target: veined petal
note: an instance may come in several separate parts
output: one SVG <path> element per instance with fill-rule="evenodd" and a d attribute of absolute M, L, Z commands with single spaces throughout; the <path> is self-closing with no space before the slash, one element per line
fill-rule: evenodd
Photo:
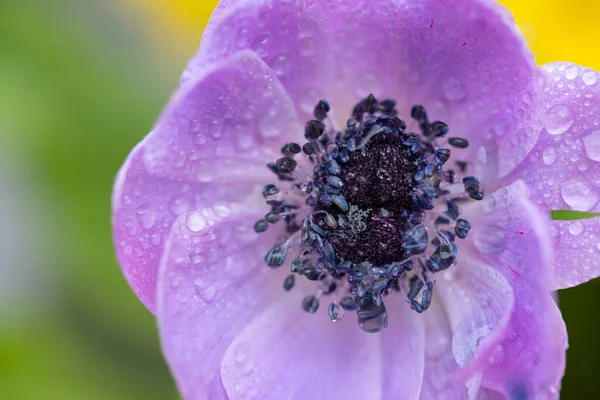
<path fill-rule="evenodd" d="M 229 399 L 219 376 L 221 362 L 229 346 L 251 320 L 272 304 L 276 304 L 284 293 L 282 284 L 286 271 L 273 271 L 265 267 L 263 257 L 274 239 L 276 232 L 271 229 L 259 236 L 252 229 L 252 225 L 259 215 L 246 209 L 238 210 L 227 218 L 207 217 L 196 211 L 182 215 L 174 223 L 162 258 L 158 285 L 157 314 L 163 351 L 182 394 L 186 400 L 205 399 Z"/>
<path fill-rule="evenodd" d="M 421 390 L 420 399 L 425 400 L 434 399 L 447 400 L 468 399 L 468 390 L 467 386 L 460 376 L 460 368 L 452 352 L 452 339 L 453 335 L 449 320 L 443 305 L 438 296 L 434 296 L 431 307 L 423 315 L 426 335 L 425 352 L 425 365 L 423 382 Z"/>
<path fill-rule="evenodd" d="M 425 353 L 427 342 L 424 323 L 420 316 L 410 309 L 409 305 L 399 298 L 394 301 L 389 301 L 388 313 L 389 317 L 389 326 L 379 333 L 382 350 L 381 362 L 382 374 L 381 384 L 382 388 L 380 400 L 410 400 L 422 398 L 423 383 L 426 378 L 424 372 L 426 365 Z"/>
<path fill-rule="evenodd" d="M 550 218 L 533 204 L 528 188 L 522 181 L 517 181 L 508 187 L 498 190 L 480 205 L 480 210 L 467 210 L 480 218 L 473 218 L 472 255 L 496 269 L 510 285 L 514 298 L 514 303 L 506 327 L 502 333 L 485 342 L 485 350 L 479 351 L 465 372 L 482 371 L 482 387 L 501 393 L 509 399 L 556 397 L 564 370 L 567 341 L 564 322 L 550 292 L 553 282 L 551 273 L 552 253 L 553 248 L 548 233 Z"/>
<path fill-rule="evenodd" d="M 401 116 L 407 118 L 412 105 L 421 103 L 430 111 L 432 120 L 442 120 L 450 126 L 452 135 L 465 137 L 471 141 L 471 150 L 460 155 L 469 160 L 483 144 L 496 177 L 506 175 L 522 160 L 535 143 L 539 131 L 534 111 L 540 92 L 538 72 L 531 54 L 507 11 L 490 0 L 420 0 L 411 2 L 382 0 L 366 1 L 297 0 L 293 1 L 271 0 L 260 2 L 240 0 L 232 3 L 216 14 L 204 38 L 199 53 L 190 63 L 183 82 L 201 72 L 206 62 L 223 58 L 243 48 L 250 48 L 257 52 L 276 73 L 303 115 L 307 115 L 321 98 L 329 99 L 341 119 L 358 100 L 371 93 L 380 98 L 390 97 L 398 100 Z"/>
<path fill-rule="evenodd" d="M 175 218 L 185 212 L 215 207 L 225 214 L 228 204 L 252 200 L 251 194 L 259 193 L 256 186 L 273 177 L 264 165 L 278 147 L 303 132 L 289 97 L 270 69 L 253 52 L 245 51 L 230 57 L 175 94 L 155 128 L 132 152 L 120 171 L 115 184 L 112 201 L 114 242 L 123 273 L 137 295 L 150 311 L 155 312 L 156 277 L 166 237 Z"/>
<path fill-rule="evenodd" d="M 382 350 L 377 336 L 367 334 L 358 329 L 353 318 L 345 318 L 333 324 L 324 311 L 310 316 L 300 308 L 300 296 L 286 296 L 276 304 L 260 313 L 253 320 L 234 340 L 225 354 L 221 367 L 221 378 L 230 400 L 253 399 L 275 400 L 282 399 L 313 399 L 317 400 L 340 399 L 381 399 Z M 328 304 L 322 304 L 323 309 Z"/>
<path fill-rule="evenodd" d="M 553 63 L 541 67 L 546 75 L 546 95 L 544 103 L 543 130 L 535 147 L 509 179 L 522 178 L 530 185 L 533 201 L 547 212 L 551 210 L 571 210 L 595 212 L 600 211 L 600 85 L 600 73 L 571 63 Z M 556 278 L 555 289 L 574 286 L 600 275 L 600 218 L 593 218 L 579 221 L 552 221 L 550 232 L 556 252 L 554 267 Z"/>

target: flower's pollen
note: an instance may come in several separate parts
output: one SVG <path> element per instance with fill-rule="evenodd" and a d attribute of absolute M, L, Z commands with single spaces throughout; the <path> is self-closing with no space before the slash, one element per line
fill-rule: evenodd
<path fill-rule="evenodd" d="M 290 291 L 294 287 L 296 274 L 316 283 L 314 292 L 305 296 L 300 306 L 308 313 L 317 313 L 322 296 L 330 296 L 328 315 L 333 322 L 340 320 L 345 311 L 356 311 L 359 326 L 366 332 L 378 332 L 388 325 L 388 317 L 384 298 L 397 292 L 403 296 L 411 308 L 420 314 L 431 305 L 435 274 L 455 265 L 459 251 L 456 239 L 465 239 L 471 227 L 470 222 L 460 216 L 459 203 L 483 199 L 484 191 L 478 179 L 472 176 L 461 176 L 466 170 L 467 162 L 457 161 L 458 171 L 444 168 L 451 156 L 451 151 L 445 144 L 461 150 L 469 146 L 468 140 L 458 137 L 445 138 L 449 131 L 448 125 L 440 121 L 430 122 L 424 107 L 417 105 L 412 108 L 411 116 L 419 125 L 420 133 L 408 132 L 406 123 L 400 119 L 393 100 L 378 102 L 372 94 L 355 106 L 344 130 L 336 131 L 327 115 L 331 105 L 322 99 L 313 110 L 316 119 L 306 122 L 304 136 L 308 142 L 283 144 L 281 158 L 266 165 L 279 180 L 279 187 L 271 182 L 262 189 L 262 194 L 271 210 L 253 226 L 257 234 L 266 231 L 270 224 L 285 223 L 284 233 L 264 257 L 270 268 L 278 268 L 286 262 L 288 253 L 294 254 L 289 262 L 291 274 L 283 282 L 284 291 Z M 313 167 L 309 170 L 296 160 L 296 156 L 305 158 Z"/>

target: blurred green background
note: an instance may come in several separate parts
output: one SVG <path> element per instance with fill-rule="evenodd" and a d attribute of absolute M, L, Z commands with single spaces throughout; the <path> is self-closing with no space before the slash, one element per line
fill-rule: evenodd
<path fill-rule="evenodd" d="M 110 196 L 114 175 L 129 151 L 148 131 L 177 83 L 181 71 L 198 46 L 202 30 L 217 0 L 0 0 L 0 256 L 0 399 L 178 399 L 177 392 L 160 353 L 154 319 L 137 300 L 122 277 L 113 252 L 110 225 Z M 600 54 L 598 50 L 600 3 L 594 0 L 505 0 L 533 48 L 540 63 L 556 60 L 570 60 L 600 70 Z M 563 399 L 597 398 L 600 359 L 599 320 L 590 314 L 600 303 L 600 283 L 596 281 L 560 293 L 560 302 L 570 335 L 567 372 L 563 384 Z"/>

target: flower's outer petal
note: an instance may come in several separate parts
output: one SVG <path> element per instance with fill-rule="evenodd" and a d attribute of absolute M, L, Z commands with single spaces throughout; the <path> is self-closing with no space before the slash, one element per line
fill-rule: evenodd
<path fill-rule="evenodd" d="M 272 270 L 265 266 L 263 257 L 277 234 L 273 228 L 258 236 L 252 229 L 252 224 L 260 216 L 245 209 L 237 209 L 227 218 L 219 217 L 213 213 L 191 212 L 180 216 L 174 223 L 163 254 L 158 282 L 157 315 L 163 351 L 180 391 L 186 400 L 212 399 L 217 400 L 228 399 L 219 374 L 220 364 L 227 349 L 239 332 L 258 314 L 281 296 L 285 296 L 282 285 L 285 274 L 284 268 Z"/>
<path fill-rule="evenodd" d="M 289 1 L 273 0 L 258 2 L 251 0 L 233 0 L 220 4 L 205 31 L 199 52 L 189 63 L 182 77 L 182 85 L 186 85 L 189 80 L 203 71 L 207 63 L 215 62 L 243 49 L 252 49 L 270 66 L 288 91 L 305 119 L 309 117 L 319 99 L 331 97 L 332 91 L 331 55 L 325 50 L 330 46 L 324 45 L 330 38 L 326 31 L 329 24 L 319 5 L 312 7 L 306 7 L 305 0 L 293 0 Z"/>
<path fill-rule="evenodd" d="M 395 300 L 391 295 L 386 301 L 389 317 L 389 326 L 379 334 L 381 339 L 382 353 L 382 378 L 381 383 L 382 387 L 381 400 L 395 400 L 399 399 L 414 400 L 419 399 L 425 377 L 424 370 L 426 361 L 424 356 L 426 343 L 425 327 L 421 316 L 410 309 L 409 305 L 397 296 Z M 355 315 L 349 315 L 350 319 L 355 320 Z M 366 397 L 375 399 L 377 397 Z"/>
<path fill-rule="evenodd" d="M 455 361 L 461 367 L 467 367 L 478 354 L 486 352 L 492 342 L 502 335 L 509 321 L 515 300 L 511 286 L 501 273 L 491 266 L 467 254 L 460 254 L 460 264 L 453 270 L 448 270 L 436 283 L 436 289 L 441 296 L 452 334 L 450 342 Z M 440 381 L 447 385 L 446 377 L 440 377 L 436 384 L 441 385 Z M 439 322 L 439 329 L 443 328 L 443 323 Z M 440 339 L 440 346 L 445 343 Z M 440 311 L 441 315 L 444 316 L 444 312 Z"/>
<path fill-rule="evenodd" d="M 401 117 L 409 119 L 410 106 L 420 103 L 427 107 L 432 119 L 444 120 L 450 127 L 451 135 L 467 137 L 473 146 L 461 152 L 460 157 L 470 160 L 480 146 L 485 145 L 489 160 L 494 166 L 494 175 L 502 176 L 511 171 L 534 145 L 539 131 L 535 129 L 533 108 L 538 96 L 538 72 L 533 57 L 507 11 L 491 0 L 419 0 L 415 1 L 365 0 L 338 1 L 326 0 L 267 0 L 263 1 L 239 0 L 233 2 L 216 14 L 205 34 L 199 53 L 190 63 L 183 83 L 202 71 L 204 63 L 225 57 L 241 48 L 250 48 L 256 51 L 277 74 L 304 116 L 311 111 L 320 97 L 330 100 L 339 124 L 359 99 L 372 92 L 379 98 L 391 97 L 398 100 Z"/>
<path fill-rule="evenodd" d="M 290 399 L 381 399 L 381 348 L 377 335 L 368 335 L 359 329 L 355 319 L 350 315 L 334 324 L 329 319 L 325 311 L 309 316 L 300 308 L 300 297 L 283 295 L 279 302 L 258 315 L 236 338 L 227 350 L 221 366 L 221 378 L 230 400 L 263 399 L 267 400 Z M 326 308 L 327 302 L 319 307 Z"/>
<path fill-rule="evenodd" d="M 236 338 L 226 352 L 221 367 L 221 378 L 230 400 L 253 399 L 277 400 L 282 399 L 312 399 L 319 400 L 342 399 L 379 399 L 384 400 L 407 399 L 418 399 L 423 367 L 423 327 L 419 318 L 404 304 L 398 304 L 390 313 L 390 326 L 379 335 L 367 334 L 358 328 L 355 313 L 348 312 L 339 322 L 332 323 L 323 310 L 312 316 L 302 311 L 299 305 L 301 297 L 285 295 L 278 303 L 258 315 Z M 322 297 L 321 309 L 327 308 L 326 297 Z M 398 379 L 404 376 L 409 379 Z"/>
<path fill-rule="evenodd" d="M 552 63 L 542 67 L 546 75 L 546 95 L 544 105 L 544 128 L 534 149 L 514 173 L 512 177 L 524 179 L 531 188 L 533 200 L 545 210 L 570 210 L 600 212 L 600 74 L 592 70 L 568 63 Z M 554 266 L 556 277 L 556 289 L 574 286 L 600 275 L 600 219 L 594 218 L 580 221 L 553 221 L 550 231 L 556 251 Z"/>
<path fill-rule="evenodd" d="M 112 219 L 115 247 L 124 275 L 134 291 L 151 312 L 155 311 L 155 295 L 157 273 L 166 237 L 175 218 L 188 211 L 216 207 L 217 212 L 227 213 L 228 204 L 252 200 L 251 194 L 260 193 L 256 186 L 274 178 L 265 166 L 265 162 L 273 158 L 274 148 L 293 138 L 291 134 L 302 132 L 290 99 L 270 69 L 253 53 L 246 51 L 230 57 L 176 93 L 154 130 L 133 150 L 117 176 L 112 199 L 113 214 Z"/>
<path fill-rule="evenodd" d="M 525 183 L 519 180 L 507 187 L 500 189 L 472 209 L 465 211 L 465 215 L 473 216 L 473 227 L 467 243 L 473 246 L 471 255 L 492 266 L 510 283 L 514 297 L 514 303 L 508 322 L 502 334 L 484 342 L 485 347 L 478 351 L 466 366 L 467 370 L 483 372 L 481 386 L 503 394 L 509 399 L 532 398 L 556 398 L 564 371 L 567 342 L 564 322 L 550 292 L 552 281 L 551 265 L 553 258 L 553 249 L 548 232 L 550 222 L 549 216 L 537 208 L 530 197 L 529 189 Z"/>
<path fill-rule="evenodd" d="M 453 356 L 452 347 L 452 331 L 448 317 L 439 296 L 434 295 L 431 306 L 423 316 L 424 320 L 426 336 L 425 353 L 425 365 L 423 382 L 421 390 L 420 399 L 425 400 L 433 399 L 448 400 L 468 399 L 468 390 L 466 384 L 457 377 L 460 367 Z"/>

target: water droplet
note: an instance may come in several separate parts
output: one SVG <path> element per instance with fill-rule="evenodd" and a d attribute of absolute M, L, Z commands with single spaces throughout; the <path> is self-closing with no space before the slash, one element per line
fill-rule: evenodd
<path fill-rule="evenodd" d="M 251 48 L 255 50 L 257 54 L 261 57 L 265 57 L 267 54 L 267 50 L 270 44 L 270 36 L 268 35 L 263 35 L 259 37 L 252 43 Z"/>
<path fill-rule="evenodd" d="M 226 218 L 230 216 L 232 212 L 231 208 L 227 204 L 223 203 L 218 203 L 213 206 L 213 211 L 217 216 L 222 218 Z"/>
<path fill-rule="evenodd" d="M 245 375 L 250 373 L 254 367 L 254 363 L 253 359 L 249 355 L 249 351 L 250 345 L 241 343 L 236 345 L 232 359 L 235 369 L 239 372 Z"/>
<path fill-rule="evenodd" d="M 277 118 L 276 120 L 277 111 L 274 109 L 270 109 L 272 110 L 266 112 L 261 119 L 259 123 L 259 128 L 261 133 L 263 137 L 269 138 L 278 136 L 282 133 L 277 125 Z"/>
<path fill-rule="evenodd" d="M 565 71 L 565 77 L 570 80 L 572 80 L 576 78 L 578 76 L 579 72 L 579 67 L 576 65 L 570 65 Z"/>
<path fill-rule="evenodd" d="M 575 119 L 573 114 L 566 106 L 562 105 L 557 105 L 552 108 L 546 113 L 545 120 L 545 127 L 548 132 L 553 135 L 561 134 L 567 131 L 572 125 Z"/>
<path fill-rule="evenodd" d="M 583 142 L 586 153 L 591 160 L 596 161 L 600 161 L 600 130 L 592 132 L 590 135 L 583 137 Z"/>
<path fill-rule="evenodd" d="M 317 50 L 315 40 L 313 37 L 307 37 L 300 37 L 298 40 L 298 47 L 301 54 L 305 56 L 310 56 L 316 54 Z"/>
<path fill-rule="evenodd" d="M 223 122 L 219 120 L 213 120 L 211 124 L 210 125 L 210 131 L 211 135 L 213 138 L 217 138 L 221 137 L 223 130 Z"/>
<path fill-rule="evenodd" d="M 271 67 L 277 76 L 281 76 L 288 72 L 289 72 L 290 66 L 289 58 L 287 55 L 283 54 L 278 56 L 277 56 L 273 59 Z"/>
<path fill-rule="evenodd" d="M 504 351 L 504 349 L 502 345 L 497 345 L 494 349 L 494 350 L 489 359 L 489 364 L 493 366 L 497 366 L 498 365 L 503 361 L 505 356 Z"/>
<path fill-rule="evenodd" d="M 557 153 L 555 148 L 553 147 L 548 147 L 544 149 L 542 154 L 543 160 L 546 165 L 551 165 L 556 161 L 557 157 Z"/>
<path fill-rule="evenodd" d="M 186 198 L 182 197 L 174 197 L 169 204 L 169 209 L 174 216 L 178 216 L 181 215 L 190 210 L 191 207 L 189 202 Z"/>
<path fill-rule="evenodd" d="M 241 49 L 243 48 L 247 48 L 249 44 L 249 32 L 248 28 L 244 27 L 238 30 L 236 41 L 237 46 Z"/>
<path fill-rule="evenodd" d="M 590 85 L 594 85 L 597 81 L 597 76 L 596 72 L 592 71 L 588 71 L 583 74 L 582 78 L 585 84 Z"/>
<path fill-rule="evenodd" d="M 197 119 L 193 119 L 190 124 L 190 128 L 189 128 L 192 133 L 195 133 L 199 132 L 201 125 L 201 121 Z"/>
<path fill-rule="evenodd" d="M 194 281 L 194 287 L 195 293 L 205 301 L 210 303 L 214 298 L 216 294 L 216 290 L 214 286 L 203 280 L 199 278 Z"/>
<path fill-rule="evenodd" d="M 450 78 L 444 82 L 442 89 L 445 96 L 449 101 L 454 102 L 460 102 L 466 98 L 466 90 L 462 82 L 456 78 Z"/>
<path fill-rule="evenodd" d="M 203 215 L 199 211 L 196 211 L 189 213 L 187 217 L 187 225 L 190 230 L 194 232 L 198 232 L 202 230 L 206 225 L 206 221 Z"/>
<path fill-rule="evenodd" d="M 138 221 L 144 230 L 145 229 L 150 229 L 155 224 L 157 219 L 157 215 L 154 211 L 148 210 L 137 210 L 136 214 Z"/>
<path fill-rule="evenodd" d="M 583 224 L 579 221 L 572 222 L 574 223 L 569 224 L 568 229 L 571 234 L 575 236 L 576 236 L 582 233 L 584 228 Z"/>
<path fill-rule="evenodd" d="M 562 198 L 569 206 L 578 211 L 590 211 L 598 201 L 598 195 L 594 192 L 585 184 L 578 180 L 562 185 L 561 192 Z"/>

